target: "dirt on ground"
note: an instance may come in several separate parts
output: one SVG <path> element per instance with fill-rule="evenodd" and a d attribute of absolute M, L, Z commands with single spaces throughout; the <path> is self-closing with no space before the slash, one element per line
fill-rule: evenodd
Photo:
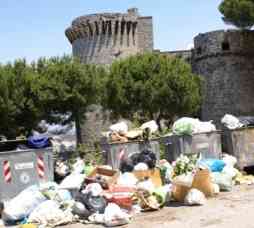
<path fill-rule="evenodd" d="M 217 197 L 208 199 L 204 206 L 185 206 L 178 203 L 171 203 L 159 211 L 142 213 L 134 217 L 130 224 L 122 226 L 122 228 L 170 228 L 168 227 L 177 228 L 196 228 L 200 227 L 205 228 L 254 228 L 254 185 L 243 185 L 234 187 L 233 191 L 231 192 L 220 193 Z M 98 228 L 104 226 L 98 225 L 94 225 L 75 224 L 62 227 L 64 228 Z"/>

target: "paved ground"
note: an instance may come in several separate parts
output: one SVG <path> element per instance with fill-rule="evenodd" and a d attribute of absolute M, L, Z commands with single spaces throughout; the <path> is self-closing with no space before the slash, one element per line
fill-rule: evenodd
<path fill-rule="evenodd" d="M 197 227 L 208 228 L 254 228 L 254 185 L 250 186 L 241 186 L 235 187 L 231 193 L 220 193 L 220 195 L 215 198 L 208 200 L 205 206 L 193 207 L 189 207 L 172 203 L 168 206 L 157 212 L 143 213 L 136 216 L 131 223 L 121 227 L 126 228 L 170 228 L 168 227 L 177 228 L 199 228 Z M 103 226 L 89 225 L 76 224 L 72 225 L 64 226 L 64 228 L 98 228 Z"/>

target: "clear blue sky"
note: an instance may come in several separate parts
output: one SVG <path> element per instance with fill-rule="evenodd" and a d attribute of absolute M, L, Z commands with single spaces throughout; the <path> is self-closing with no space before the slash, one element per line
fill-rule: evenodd
<path fill-rule="evenodd" d="M 65 36 L 64 31 L 75 17 L 87 14 L 101 12 L 124 12 L 131 7 L 137 7 L 142 15 L 147 16 L 153 16 L 154 26 L 155 49 L 168 50 L 185 49 L 192 41 L 193 37 L 199 33 L 219 29 L 225 29 L 226 27 L 221 20 L 221 16 L 217 9 L 221 0 L 0 0 L 0 62 L 4 63 L 8 61 L 12 61 L 17 58 L 27 58 L 29 61 L 34 60 L 41 56 L 47 57 L 66 54 L 71 54 L 71 46 Z"/>

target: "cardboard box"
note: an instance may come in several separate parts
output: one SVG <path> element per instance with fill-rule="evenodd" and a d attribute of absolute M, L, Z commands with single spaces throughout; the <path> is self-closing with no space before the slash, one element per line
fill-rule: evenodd
<path fill-rule="evenodd" d="M 210 197 L 214 195 L 214 191 L 212 182 L 209 170 L 200 170 L 198 171 L 197 171 L 194 177 L 191 187 L 187 187 L 182 185 L 177 185 L 176 183 L 173 187 L 173 195 L 174 199 L 180 202 L 184 202 L 185 197 L 191 188 L 194 188 L 204 193 L 206 197 Z"/>
<path fill-rule="evenodd" d="M 162 182 L 161 178 L 160 171 L 159 169 L 152 169 L 154 170 L 140 171 L 134 171 L 133 173 L 139 181 L 140 180 L 144 180 L 146 178 L 150 178 L 155 187 L 160 187 L 162 186 Z"/>
<path fill-rule="evenodd" d="M 100 183 L 96 177 L 100 176 L 102 180 L 104 180 L 102 185 L 107 189 L 115 184 L 116 184 L 117 180 L 119 176 L 119 172 L 115 170 L 113 170 L 97 167 L 91 173 L 85 180 L 86 183 L 93 183 L 97 182 Z M 106 182 L 106 186 L 103 185 L 105 184 L 104 182 Z"/>

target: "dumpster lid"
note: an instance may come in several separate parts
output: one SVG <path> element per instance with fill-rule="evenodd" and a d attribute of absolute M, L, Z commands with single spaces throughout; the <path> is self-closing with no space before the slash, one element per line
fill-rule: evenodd
<path fill-rule="evenodd" d="M 0 141 L 0 152 L 9 151 L 17 150 L 16 149 L 19 144 L 21 144 L 28 146 L 27 145 L 27 140 L 25 139 L 20 139 L 18 140 L 10 140 Z"/>

